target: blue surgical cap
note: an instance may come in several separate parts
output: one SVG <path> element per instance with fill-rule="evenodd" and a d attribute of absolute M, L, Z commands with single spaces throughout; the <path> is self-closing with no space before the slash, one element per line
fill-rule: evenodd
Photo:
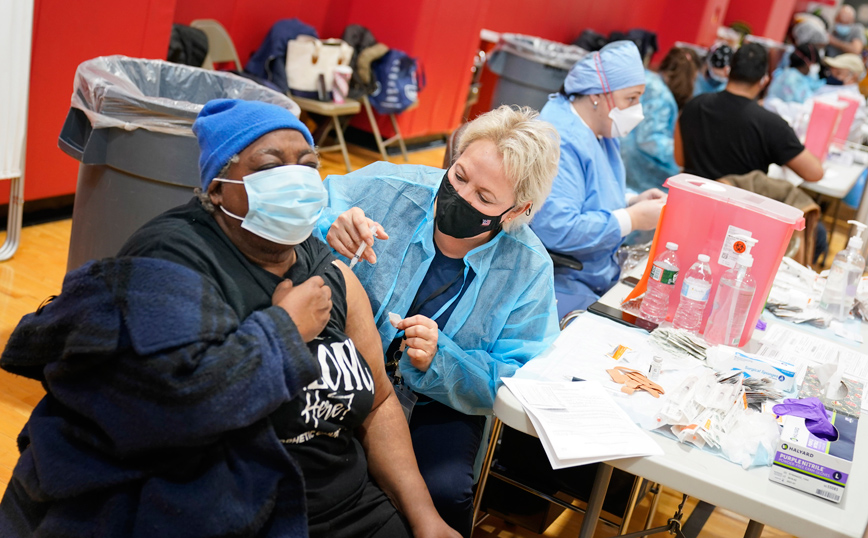
<path fill-rule="evenodd" d="M 203 191 L 207 191 L 209 185 L 231 158 L 262 136 L 270 132 L 281 129 L 291 129 L 299 131 L 310 145 L 314 145 L 312 135 L 306 126 L 290 111 L 277 105 L 256 101 L 248 101 L 236 99 L 219 99 L 210 101 L 202 108 L 192 128 L 197 137 L 200 148 L 199 166 L 201 183 Z"/>
<path fill-rule="evenodd" d="M 575 94 L 586 95 L 609 93 L 613 91 L 638 85 L 645 84 L 644 66 L 637 46 L 631 41 L 614 41 L 596 52 L 590 53 L 584 57 L 573 66 L 567 76 L 564 85 L 565 92 L 569 95 Z"/>

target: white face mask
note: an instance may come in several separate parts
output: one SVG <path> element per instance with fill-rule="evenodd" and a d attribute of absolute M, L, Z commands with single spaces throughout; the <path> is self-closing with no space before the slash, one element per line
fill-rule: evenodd
<path fill-rule="evenodd" d="M 815 63 L 816 64 L 812 64 L 809 68 L 809 75 L 813 78 L 818 78 L 818 77 L 820 70 L 820 65 Z"/>
<path fill-rule="evenodd" d="M 612 108 L 607 116 L 612 119 L 611 134 L 611 138 L 619 138 L 625 136 L 637 126 L 644 118 L 644 116 L 641 103 L 622 109 Z"/>
<path fill-rule="evenodd" d="M 213 180 L 229 183 L 242 184 L 245 188 L 248 200 L 248 213 L 243 217 L 236 215 L 221 206 L 221 210 L 229 216 L 242 221 L 241 227 L 258 236 L 278 244 L 289 245 L 298 245 L 308 238 L 328 201 L 328 195 L 323 185 L 318 171 L 308 166 L 296 165 L 286 165 L 258 172 L 244 177 L 244 181 L 217 178 Z"/>

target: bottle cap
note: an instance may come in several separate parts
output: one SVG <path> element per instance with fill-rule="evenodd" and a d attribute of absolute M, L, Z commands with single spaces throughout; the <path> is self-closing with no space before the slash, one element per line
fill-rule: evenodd
<path fill-rule="evenodd" d="M 737 263 L 745 267 L 752 267 L 754 259 L 751 254 L 751 250 L 758 242 L 758 240 L 750 237 L 739 236 L 736 238 L 744 244 L 744 252 L 738 256 Z"/>
<path fill-rule="evenodd" d="M 707 255 L 703 254 L 699 254 L 698 256 L 698 260 L 704 263 L 708 263 L 710 261 L 710 257 Z"/>
<path fill-rule="evenodd" d="M 849 220 L 848 223 L 852 225 L 857 227 L 856 233 L 852 236 L 850 238 L 848 242 L 848 248 L 852 247 L 853 249 L 857 250 L 861 250 L 864 243 L 862 236 L 867 226 L 861 222 L 853 220 Z"/>
<path fill-rule="evenodd" d="M 676 243 L 672 242 L 667 242 L 666 247 L 666 248 L 670 250 L 676 251 L 678 250 L 678 246 Z"/>

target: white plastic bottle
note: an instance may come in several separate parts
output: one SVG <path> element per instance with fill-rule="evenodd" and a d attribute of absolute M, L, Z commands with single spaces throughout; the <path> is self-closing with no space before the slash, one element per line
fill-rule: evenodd
<path fill-rule="evenodd" d="M 674 328 L 683 329 L 695 333 L 699 331 L 712 286 L 712 276 L 709 263 L 710 259 L 708 255 L 698 254 L 698 260 L 690 268 L 683 278 L 679 303 L 673 321 Z"/>
<path fill-rule="evenodd" d="M 863 223 L 851 220 L 849 223 L 857 227 L 857 232 L 849 240 L 847 247 L 836 254 L 829 273 L 820 303 L 820 308 L 835 319 L 842 320 L 847 318 L 853 306 L 856 295 L 856 291 L 865 268 L 865 260 L 861 254 L 863 243 L 862 235 L 866 227 Z"/>
<path fill-rule="evenodd" d="M 738 237 L 738 241 L 743 243 L 745 250 L 738 258 L 735 266 L 724 273 L 721 278 L 714 296 L 712 313 L 709 318 L 704 335 L 706 340 L 713 345 L 719 345 L 738 346 L 747 318 L 756 289 L 756 284 L 750 273 L 750 269 L 753 263 L 753 258 L 750 253 L 751 249 L 756 243 L 756 239 L 745 237 Z"/>
<path fill-rule="evenodd" d="M 640 316 L 644 319 L 656 323 L 662 323 L 666 318 L 669 306 L 669 301 L 673 291 L 679 270 L 679 264 L 676 252 L 679 246 L 675 243 L 670 242 L 666 244 L 666 250 L 659 255 L 654 261 L 647 285 L 647 290 L 640 307 Z"/>

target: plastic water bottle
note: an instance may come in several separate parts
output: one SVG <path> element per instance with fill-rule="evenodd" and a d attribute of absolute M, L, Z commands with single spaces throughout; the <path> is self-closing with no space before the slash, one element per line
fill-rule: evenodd
<path fill-rule="evenodd" d="M 709 264 L 710 258 L 704 254 L 698 254 L 698 261 L 693 264 L 683 278 L 679 304 L 672 322 L 675 328 L 683 329 L 696 334 L 699 330 L 705 309 L 709 298 L 712 285 L 712 276 Z"/>
<path fill-rule="evenodd" d="M 647 286 L 647 290 L 640 308 L 640 317 L 655 323 L 660 323 L 664 321 L 667 315 L 670 297 L 674 288 L 679 270 L 679 264 L 676 252 L 679 246 L 675 243 L 670 242 L 666 244 L 666 250 L 654 260 Z"/>

